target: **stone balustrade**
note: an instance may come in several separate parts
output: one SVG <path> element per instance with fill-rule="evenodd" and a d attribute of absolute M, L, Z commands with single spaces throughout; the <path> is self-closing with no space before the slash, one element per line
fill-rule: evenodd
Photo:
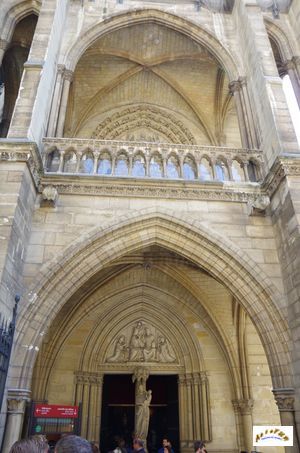
<path fill-rule="evenodd" d="M 238 149 L 226 147 L 166 144 L 145 142 L 134 142 L 63 138 L 44 138 L 43 143 L 43 156 L 45 169 L 47 173 L 83 174 L 105 176 L 143 178 L 143 177 L 211 181 L 219 181 L 256 182 L 261 180 L 263 176 L 262 168 L 263 164 L 262 152 L 258 150 Z"/>

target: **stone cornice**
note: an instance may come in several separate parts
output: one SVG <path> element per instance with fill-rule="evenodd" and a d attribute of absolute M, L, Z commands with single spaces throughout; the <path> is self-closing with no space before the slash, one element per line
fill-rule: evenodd
<path fill-rule="evenodd" d="M 43 171 L 43 166 L 41 157 L 36 143 L 28 140 L 20 139 L 2 139 L 0 142 L 0 161 L 15 162 L 26 162 L 28 166 L 36 186 L 38 187 L 41 175 Z"/>
<path fill-rule="evenodd" d="M 259 184 L 247 184 L 228 182 L 223 183 L 211 182 L 202 183 L 198 181 L 189 182 L 185 181 L 180 181 L 126 178 L 111 177 L 111 178 L 97 176 L 93 177 L 57 175 L 45 175 L 41 178 L 39 188 L 41 192 L 49 185 L 54 186 L 59 194 L 74 194 L 125 197 L 152 198 L 164 198 L 194 200 L 201 200 L 243 202 L 249 202 L 253 201 L 262 194 Z"/>
<path fill-rule="evenodd" d="M 292 155 L 283 155 L 278 157 L 271 168 L 269 172 L 262 185 L 262 190 L 267 193 L 270 199 L 275 192 L 283 179 L 287 176 L 300 176 L 300 155 L 290 154 Z"/>

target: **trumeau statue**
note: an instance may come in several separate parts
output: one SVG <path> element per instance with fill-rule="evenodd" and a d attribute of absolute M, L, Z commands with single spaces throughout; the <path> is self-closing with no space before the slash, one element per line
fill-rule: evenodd
<path fill-rule="evenodd" d="M 148 433 L 150 416 L 150 405 L 152 398 L 152 391 L 146 389 L 146 382 L 149 376 L 149 371 L 145 368 L 141 367 L 137 367 L 134 372 L 132 377 L 132 381 L 135 382 L 135 436 L 141 439 L 146 443 Z"/>
<path fill-rule="evenodd" d="M 176 358 L 172 348 L 167 339 L 154 328 L 141 321 L 137 321 L 134 326 L 121 333 L 116 339 L 113 345 L 113 349 L 108 356 L 107 361 L 113 363 L 136 362 L 147 362 L 172 363 L 176 362 Z"/>

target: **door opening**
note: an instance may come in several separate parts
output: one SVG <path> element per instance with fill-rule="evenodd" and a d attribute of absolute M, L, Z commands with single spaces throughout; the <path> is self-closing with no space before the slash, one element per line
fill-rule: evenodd
<path fill-rule="evenodd" d="M 100 436 L 101 450 L 104 453 L 114 450 L 120 444 L 127 449 L 128 453 L 132 448 L 132 443 L 134 432 L 135 392 L 135 386 L 132 382 L 132 375 L 105 375 L 103 386 L 103 397 L 101 423 L 101 432 Z M 147 381 L 147 389 L 152 389 L 152 399 L 150 407 L 150 418 L 147 443 L 149 453 L 156 453 L 161 446 L 162 439 L 166 437 L 170 438 L 174 451 L 179 451 L 179 426 L 178 403 L 178 388 L 176 375 L 150 375 Z"/>

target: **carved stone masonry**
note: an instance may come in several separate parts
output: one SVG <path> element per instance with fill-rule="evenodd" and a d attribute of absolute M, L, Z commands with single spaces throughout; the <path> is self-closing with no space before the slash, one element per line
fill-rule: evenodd
<path fill-rule="evenodd" d="M 80 371 L 76 371 L 78 372 L 75 372 L 75 383 L 84 385 L 85 384 L 93 385 L 102 386 L 103 380 L 103 374 L 93 373 Z"/>
<path fill-rule="evenodd" d="M 135 435 L 141 439 L 146 443 L 148 432 L 150 416 L 150 405 L 152 397 L 152 391 L 146 389 L 146 383 L 149 376 L 149 370 L 144 367 L 137 367 L 134 371 L 132 378 L 132 380 L 135 384 Z"/>
<path fill-rule="evenodd" d="M 4 51 L 6 50 L 9 43 L 7 43 L 9 42 L 3 39 L 0 39 L 0 49 Z"/>
<path fill-rule="evenodd" d="M 42 193 L 41 207 L 55 207 L 58 197 L 58 193 L 57 189 L 53 186 L 49 185 L 44 187 Z"/>
<path fill-rule="evenodd" d="M 115 340 L 112 353 L 108 356 L 107 361 L 113 363 L 136 362 L 153 362 L 172 363 L 176 362 L 176 358 L 172 348 L 167 339 L 153 327 L 139 320 L 134 326 L 121 333 Z"/>
<path fill-rule="evenodd" d="M 26 402 L 30 400 L 30 391 L 21 389 L 10 389 L 8 390 L 7 399 L 7 410 L 8 414 L 14 414 L 14 415 L 18 414 L 22 415 L 24 413 L 25 407 Z"/>
<path fill-rule="evenodd" d="M 294 393 L 294 389 L 292 388 L 286 388 L 282 389 L 273 389 L 273 392 L 276 403 L 278 407 L 279 411 L 286 412 L 293 412 L 294 410 L 294 400 L 295 402 Z"/>
<path fill-rule="evenodd" d="M 249 415 L 252 413 L 253 407 L 253 400 L 251 399 L 235 399 L 237 400 L 232 400 L 232 402 L 235 412 L 239 412 L 242 415 Z"/>

